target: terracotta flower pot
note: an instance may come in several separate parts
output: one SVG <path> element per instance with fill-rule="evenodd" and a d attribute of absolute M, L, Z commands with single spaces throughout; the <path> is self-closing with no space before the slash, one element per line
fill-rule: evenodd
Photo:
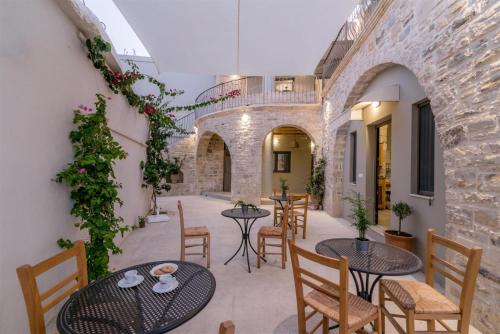
<path fill-rule="evenodd" d="M 321 197 L 320 195 L 316 195 L 312 194 L 310 195 L 311 201 L 311 205 L 312 205 L 314 209 L 318 210 L 321 209 L 320 206 L 321 201 Z"/>
<path fill-rule="evenodd" d="M 384 234 L 385 236 L 385 243 L 388 244 L 402 248 L 409 251 L 413 251 L 414 243 L 416 238 L 412 235 L 408 233 L 402 231 L 400 235 L 398 235 L 398 231 L 394 230 L 386 230 Z"/>

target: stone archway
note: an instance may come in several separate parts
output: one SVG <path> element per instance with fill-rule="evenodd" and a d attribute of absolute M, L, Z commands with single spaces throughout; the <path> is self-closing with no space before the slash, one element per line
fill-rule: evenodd
<path fill-rule="evenodd" d="M 196 188 L 198 193 L 209 192 L 223 192 L 228 190 L 227 183 L 231 181 L 231 167 L 230 152 L 224 140 L 216 133 L 207 131 L 199 137 L 196 153 L 196 177 L 197 183 Z"/>
<path fill-rule="evenodd" d="M 284 125 L 273 128 L 270 132 L 266 134 L 262 142 L 262 161 L 261 194 L 263 198 L 267 198 L 275 191 L 279 190 L 280 186 L 279 182 L 281 178 L 286 179 L 289 187 L 289 191 L 299 193 L 305 192 L 306 185 L 311 175 L 314 156 L 317 151 L 315 142 L 313 137 L 300 127 L 288 125 Z"/>
<path fill-rule="evenodd" d="M 320 105 L 295 105 L 291 106 L 283 105 L 273 105 L 271 106 L 255 106 L 231 109 L 204 116 L 197 120 L 198 133 L 205 134 L 206 132 L 217 133 L 227 145 L 231 154 L 232 170 L 231 201 L 241 200 L 251 203 L 260 204 L 262 184 L 262 144 L 266 136 L 273 128 L 288 125 L 302 129 L 315 142 L 318 152 L 322 152 L 318 144 L 321 140 Z M 202 140 L 200 135 L 197 140 Z"/>

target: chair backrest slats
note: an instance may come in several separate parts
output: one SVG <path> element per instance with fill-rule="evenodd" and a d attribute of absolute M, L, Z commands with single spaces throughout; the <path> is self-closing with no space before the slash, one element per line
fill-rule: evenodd
<path fill-rule="evenodd" d="M 88 284 L 87 268 L 84 242 L 80 240 L 75 242 L 73 247 L 39 263 L 33 266 L 29 265 L 23 265 L 16 270 L 23 293 L 29 321 L 30 332 L 33 334 L 45 334 L 45 323 L 44 314 L 68 296 L 75 291 L 84 287 Z M 40 294 L 37 282 L 37 276 L 74 257 L 76 261 L 77 271 L 60 281 L 44 292 Z M 71 283 L 74 282 L 71 286 L 59 294 L 44 305 L 41 303 Z"/>
<path fill-rule="evenodd" d="M 331 290 L 328 290 L 317 284 L 307 279 L 303 278 L 301 278 L 301 282 L 305 285 L 306 285 L 313 289 L 323 293 L 324 294 L 333 299 L 340 300 L 340 296 L 337 294 L 332 293 Z M 330 283 L 329 286 L 331 285 L 333 288 L 335 285 Z"/>
<path fill-rule="evenodd" d="M 300 313 L 304 308 L 305 304 L 304 299 L 304 285 L 305 285 L 329 297 L 339 301 L 340 332 L 349 327 L 347 321 L 348 311 L 348 260 L 345 256 L 337 259 L 327 257 L 317 254 L 296 246 L 292 240 L 288 240 L 291 257 L 297 301 L 297 306 Z M 301 267 L 299 259 L 299 256 L 305 259 L 333 269 L 339 270 L 340 274 L 340 278 L 338 284 L 326 278 Z M 337 287 L 338 294 L 328 290 L 307 278 L 311 278 L 318 282 L 334 288 Z"/>
<path fill-rule="evenodd" d="M 43 313 L 45 313 L 55 306 L 61 301 L 68 296 L 80 288 L 78 284 L 74 284 L 60 294 L 58 295 L 45 305 L 42 307 Z"/>
<path fill-rule="evenodd" d="M 460 286 L 462 286 L 464 282 L 465 281 L 461 280 L 447 271 L 433 265 L 432 270 L 440 274 L 454 282 Z"/>
<path fill-rule="evenodd" d="M 53 256 L 33 266 L 33 271 L 35 276 L 38 276 L 65 261 L 73 257 L 77 256 L 79 251 L 77 247 L 73 247 L 69 249 Z"/>
<path fill-rule="evenodd" d="M 470 321 L 470 315 L 472 302 L 482 253 L 482 249 L 478 247 L 467 247 L 449 239 L 436 235 L 434 229 L 429 229 L 427 235 L 427 248 L 425 274 L 427 284 L 434 286 L 434 277 L 437 272 L 461 287 L 459 307 L 461 311 L 461 320 L 459 320 L 458 327 L 461 328 L 461 332 L 466 333 L 468 329 L 468 325 Z M 466 260 L 465 270 L 460 269 L 459 267 L 443 259 L 439 258 L 436 254 L 436 245 L 440 245 L 446 249 L 454 251 L 462 255 Z"/>
<path fill-rule="evenodd" d="M 78 271 L 70 275 L 63 280 L 56 284 L 46 291 L 39 296 L 42 301 L 46 299 L 67 285 L 71 282 L 77 280 L 78 277 L 80 273 Z"/>
<path fill-rule="evenodd" d="M 335 286 L 337 288 L 339 288 L 338 284 L 335 284 L 335 283 L 328 280 L 306 269 L 302 268 L 300 268 L 300 273 L 304 274 L 301 276 L 308 276 L 312 278 L 325 284 L 327 284 Z"/>
<path fill-rule="evenodd" d="M 434 263 L 436 263 L 441 265 L 449 269 L 462 276 L 464 276 L 466 275 L 465 271 L 462 270 L 452 264 L 447 261 L 435 256 L 436 255 L 431 254 L 431 259 L 434 265 Z"/>

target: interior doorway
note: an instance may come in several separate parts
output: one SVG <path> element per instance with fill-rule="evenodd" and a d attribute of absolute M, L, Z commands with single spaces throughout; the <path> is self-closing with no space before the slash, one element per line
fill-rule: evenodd
<path fill-rule="evenodd" d="M 280 191 L 280 180 L 284 179 L 289 187 L 288 191 L 292 193 L 304 193 L 306 188 L 307 183 L 311 175 L 312 165 L 312 159 L 315 146 L 308 134 L 298 127 L 288 125 L 275 128 L 264 137 L 262 149 L 262 170 L 261 197 L 266 198 L 273 194 L 274 191 Z"/>
<path fill-rule="evenodd" d="M 391 220 L 391 123 L 390 121 L 376 127 L 376 144 L 375 192 L 375 223 L 385 229 L 389 229 Z"/>
<path fill-rule="evenodd" d="M 224 142 L 224 153 L 223 174 L 223 192 L 231 192 L 231 158 L 229 150 L 226 144 Z"/>

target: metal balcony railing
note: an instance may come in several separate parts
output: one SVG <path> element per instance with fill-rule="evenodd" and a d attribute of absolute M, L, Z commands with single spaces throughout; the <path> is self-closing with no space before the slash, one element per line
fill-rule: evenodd
<path fill-rule="evenodd" d="M 366 25 L 378 4 L 379 4 L 380 0 L 362 0 L 355 8 L 341 28 L 336 37 L 315 69 L 315 75 L 324 80 L 331 78 L 333 73 L 353 44 L 364 30 Z"/>
<path fill-rule="evenodd" d="M 204 91 L 196 98 L 195 103 L 200 103 L 225 96 L 232 92 L 239 91 L 235 96 L 220 102 L 196 109 L 195 111 L 180 118 L 176 121 L 176 125 L 187 133 L 182 133 L 178 132 L 169 138 L 168 144 L 172 145 L 180 139 L 186 137 L 193 132 L 195 119 L 214 112 L 242 106 L 269 104 L 312 104 L 320 102 L 320 95 L 321 89 L 319 81 L 312 76 L 306 77 L 278 77 L 284 80 L 285 91 L 278 91 L 275 86 L 275 81 L 270 83 L 271 87 L 266 86 L 264 77 L 251 76 L 239 79 L 221 83 Z M 292 82 L 287 84 L 288 81 Z"/>
<path fill-rule="evenodd" d="M 278 91 L 275 86 L 275 82 L 272 82 L 272 87 L 266 87 L 265 77 L 250 76 L 239 79 L 221 83 L 202 92 L 196 99 L 196 103 L 207 101 L 227 94 L 233 91 L 239 91 L 239 95 L 229 99 L 195 110 L 196 118 L 215 112 L 236 107 L 265 104 L 308 104 L 319 103 L 319 97 L 320 89 L 318 89 L 315 79 L 312 77 L 304 82 L 294 81 L 294 77 L 289 77 L 292 82 L 286 91 Z"/>
<path fill-rule="evenodd" d="M 187 137 L 191 134 L 194 128 L 195 116 L 195 112 L 190 112 L 190 113 L 176 120 L 176 126 L 181 129 L 185 131 L 183 132 L 177 132 L 172 135 L 168 140 L 168 144 L 171 145 L 178 141 L 179 139 Z"/>

